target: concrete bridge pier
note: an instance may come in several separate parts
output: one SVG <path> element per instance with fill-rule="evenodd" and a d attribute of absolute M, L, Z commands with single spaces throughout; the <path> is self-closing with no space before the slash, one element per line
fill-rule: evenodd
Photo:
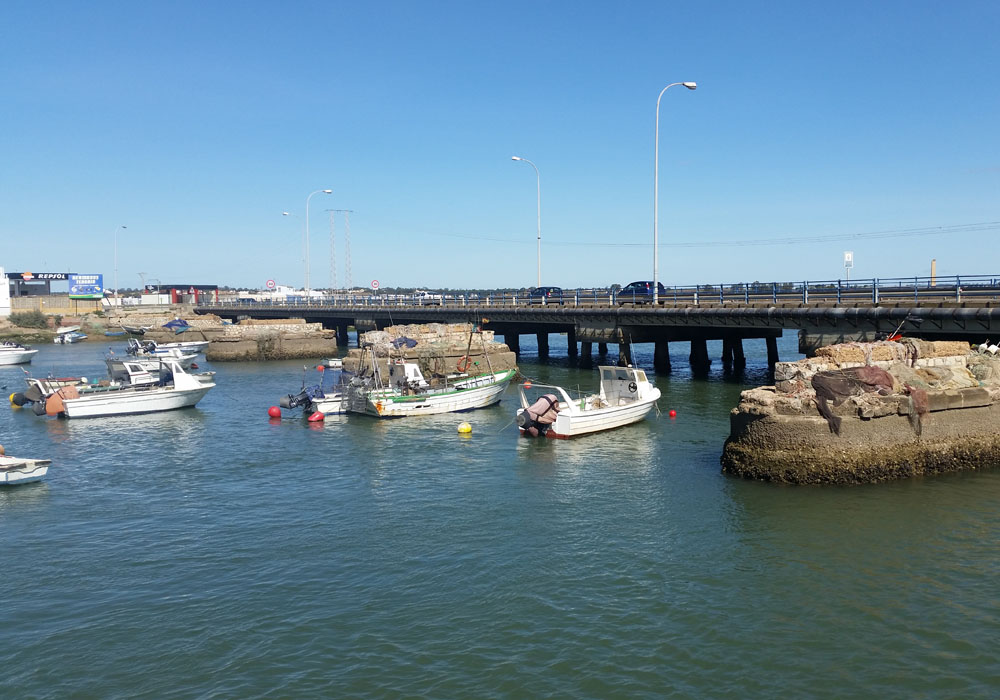
<path fill-rule="evenodd" d="M 567 353 L 569 358 L 574 359 L 577 357 L 578 353 L 576 335 L 575 329 L 570 329 L 567 333 Z"/>
<path fill-rule="evenodd" d="M 581 365 L 589 366 L 592 362 L 592 342 L 581 341 L 580 346 L 580 361 Z"/>
<path fill-rule="evenodd" d="M 653 363 L 656 370 L 668 373 L 672 371 L 669 349 L 669 345 L 668 341 L 655 341 L 654 346 L 654 354 Z"/>
<path fill-rule="evenodd" d="M 598 345 L 598 352 L 599 356 L 603 356 L 607 355 L 608 347 L 607 343 L 601 342 Z"/>
<path fill-rule="evenodd" d="M 631 344 L 626 342 L 622 342 L 618 344 L 619 350 L 618 366 L 632 365 Z"/>
<path fill-rule="evenodd" d="M 539 359 L 547 359 L 549 356 L 549 340 L 548 333 L 537 333 L 536 336 L 537 340 L 538 354 Z"/>
<path fill-rule="evenodd" d="M 722 338 L 722 349 L 721 360 L 725 368 L 731 368 L 734 361 L 734 355 L 733 340 L 728 337 Z"/>
<path fill-rule="evenodd" d="M 348 347 L 349 343 L 349 339 L 348 324 L 341 324 L 336 324 L 336 336 L 338 347 Z"/>
<path fill-rule="evenodd" d="M 503 333 L 504 341 L 511 351 L 519 356 L 520 354 L 519 333 Z"/>
<path fill-rule="evenodd" d="M 766 337 L 767 358 L 768 366 L 773 367 L 776 363 L 780 361 L 777 348 L 777 339 L 774 337 Z"/>
<path fill-rule="evenodd" d="M 711 361 L 708 352 L 706 339 L 695 339 L 691 341 L 691 349 L 689 357 L 689 362 L 693 371 L 700 372 L 707 372 L 711 365 Z"/>
<path fill-rule="evenodd" d="M 746 368 L 746 359 L 744 351 L 742 338 L 735 338 L 732 340 L 733 360 L 734 369 L 738 370 L 742 370 Z"/>

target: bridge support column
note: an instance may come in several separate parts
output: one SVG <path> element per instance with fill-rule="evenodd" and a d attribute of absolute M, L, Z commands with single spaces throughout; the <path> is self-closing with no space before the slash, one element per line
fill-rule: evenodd
<path fill-rule="evenodd" d="M 577 357 L 578 353 L 575 329 L 570 329 L 567 333 L 567 354 L 569 358 L 574 359 Z"/>
<path fill-rule="evenodd" d="M 548 333 L 537 333 L 536 336 L 537 340 L 538 354 L 539 359 L 544 359 L 549 357 L 549 340 Z"/>
<path fill-rule="evenodd" d="M 742 338 L 735 338 L 732 340 L 733 358 L 734 368 L 737 370 L 742 370 L 746 368 L 746 358 L 744 353 L 743 342 Z"/>
<path fill-rule="evenodd" d="M 779 361 L 776 339 L 775 337 L 766 337 L 767 359 L 768 365 L 771 367 Z"/>
<path fill-rule="evenodd" d="M 598 345 L 598 352 L 599 356 L 606 356 L 608 349 L 607 343 L 600 342 Z"/>
<path fill-rule="evenodd" d="M 707 348 L 707 341 L 703 339 L 691 340 L 691 349 L 689 357 L 689 362 L 693 371 L 706 371 L 710 368 L 711 364 Z"/>
<path fill-rule="evenodd" d="M 580 360 L 581 364 L 588 365 L 592 363 L 592 342 L 581 341 L 580 346 Z"/>
<path fill-rule="evenodd" d="M 671 365 L 668 341 L 656 341 L 654 345 L 654 357 L 653 359 L 654 369 L 668 373 L 672 370 Z"/>
<path fill-rule="evenodd" d="M 348 324 L 338 324 L 336 327 L 336 336 L 338 347 L 347 347 L 349 344 Z"/>
<path fill-rule="evenodd" d="M 725 337 L 722 341 L 722 351 L 721 360 L 724 367 L 732 367 L 734 360 L 734 355 L 733 342 L 731 338 Z"/>
<path fill-rule="evenodd" d="M 515 333 L 503 333 L 505 344 L 509 347 L 512 352 L 519 356 L 520 354 L 519 334 Z"/>
<path fill-rule="evenodd" d="M 618 366 L 632 365 L 631 344 L 626 342 L 622 342 L 618 344 L 619 352 Z"/>

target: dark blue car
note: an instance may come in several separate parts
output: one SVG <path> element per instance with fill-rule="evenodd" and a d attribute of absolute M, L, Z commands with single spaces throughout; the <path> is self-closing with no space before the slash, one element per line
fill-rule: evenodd
<path fill-rule="evenodd" d="M 630 303 L 651 303 L 653 300 L 653 281 L 636 281 L 630 283 L 621 289 L 617 295 L 617 300 L 619 304 Z M 664 284 L 657 282 L 658 296 L 663 296 L 665 293 Z"/>
<path fill-rule="evenodd" d="M 563 304 L 563 291 L 560 287 L 550 286 L 544 286 L 531 289 L 528 296 L 528 304 Z"/>

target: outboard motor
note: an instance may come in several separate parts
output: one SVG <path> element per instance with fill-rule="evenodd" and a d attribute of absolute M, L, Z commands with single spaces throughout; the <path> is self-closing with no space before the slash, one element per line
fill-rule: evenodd
<path fill-rule="evenodd" d="M 311 400 L 309 393 L 305 388 L 299 394 L 289 394 L 282 397 L 279 401 L 279 407 L 287 409 L 291 409 L 308 404 Z"/>

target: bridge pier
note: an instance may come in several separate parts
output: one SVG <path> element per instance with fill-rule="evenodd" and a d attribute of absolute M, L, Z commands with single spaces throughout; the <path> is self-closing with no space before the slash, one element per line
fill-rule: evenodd
<path fill-rule="evenodd" d="M 576 335 L 575 329 L 571 329 L 567 331 L 567 354 L 569 358 L 574 359 L 577 357 L 578 353 Z"/>
<path fill-rule="evenodd" d="M 507 345 L 512 352 L 519 356 L 520 354 L 519 334 L 515 332 L 503 334 L 505 344 Z"/>
<path fill-rule="evenodd" d="M 581 365 L 589 366 L 592 362 L 592 342 L 585 341 L 581 341 L 580 346 L 580 361 Z"/>
<path fill-rule="evenodd" d="M 632 365 L 631 344 L 626 342 L 622 342 L 618 344 L 619 352 L 618 366 Z"/>
<path fill-rule="evenodd" d="M 779 361 L 779 357 L 777 347 L 777 339 L 774 337 L 767 337 L 766 340 L 767 356 L 767 360 L 769 367 L 773 367 Z"/>
<path fill-rule="evenodd" d="M 724 367 L 728 368 L 732 367 L 734 360 L 734 355 L 733 340 L 727 336 L 722 339 L 722 349 L 721 360 Z"/>
<path fill-rule="evenodd" d="M 744 353 L 743 342 L 742 338 L 735 338 L 732 340 L 733 360 L 734 368 L 737 370 L 742 370 L 746 368 L 746 358 Z"/>
<path fill-rule="evenodd" d="M 707 371 L 711 365 L 711 361 L 708 352 L 706 339 L 693 339 L 691 342 L 691 349 L 689 357 L 689 362 L 693 371 L 700 372 Z"/>
<path fill-rule="evenodd" d="M 349 339 L 348 324 L 336 324 L 336 338 L 339 347 L 348 347 L 349 343 Z"/>
<path fill-rule="evenodd" d="M 669 349 L 669 345 L 668 341 L 655 341 L 654 346 L 654 357 L 653 359 L 654 369 L 668 373 L 672 371 Z"/>
<path fill-rule="evenodd" d="M 548 333 L 537 333 L 536 336 L 537 340 L 538 354 L 539 359 L 547 359 L 549 356 L 549 340 Z"/>
<path fill-rule="evenodd" d="M 603 356 L 607 355 L 608 347 L 607 343 L 601 342 L 598 345 L 598 352 L 599 356 Z"/>

